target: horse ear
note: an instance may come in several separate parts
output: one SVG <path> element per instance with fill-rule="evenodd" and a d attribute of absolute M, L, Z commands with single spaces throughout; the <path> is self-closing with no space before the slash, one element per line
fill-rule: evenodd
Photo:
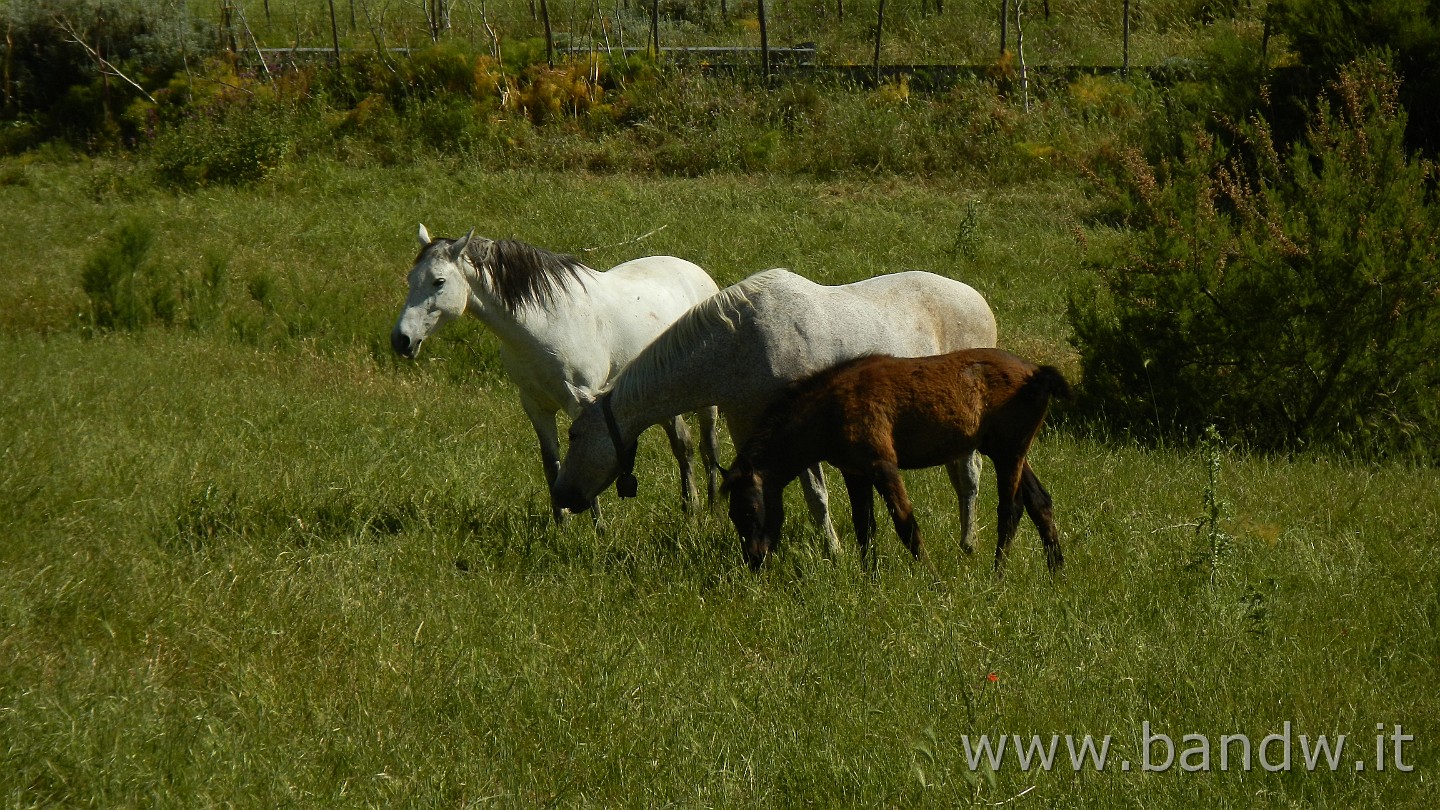
<path fill-rule="evenodd" d="M 422 248 L 426 247 L 430 244 L 432 240 L 425 225 L 420 222 L 417 236 L 419 243 Z"/>
<path fill-rule="evenodd" d="M 475 230 L 473 226 L 467 234 L 454 242 L 450 248 L 450 253 L 452 261 L 458 262 L 464 254 L 469 242 L 474 235 Z"/>
<path fill-rule="evenodd" d="M 723 496 L 728 496 L 735 482 L 731 476 L 731 471 L 735 468 L 725 468 L 717 463 L 716 466 L 720 474 L 720 479 L 719 494 Z"/>

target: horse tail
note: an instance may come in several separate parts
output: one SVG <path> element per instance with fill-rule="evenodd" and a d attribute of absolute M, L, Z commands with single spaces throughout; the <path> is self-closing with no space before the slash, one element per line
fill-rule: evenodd
<path fill-rule="evenodd" d="M 1045 365 L 1038 368 L 1028 381 L 1026 386 L 1035 392 L 1069 401 L 1074 397 L 1071 386 L 1061 372 L 1054 366 Z"/>

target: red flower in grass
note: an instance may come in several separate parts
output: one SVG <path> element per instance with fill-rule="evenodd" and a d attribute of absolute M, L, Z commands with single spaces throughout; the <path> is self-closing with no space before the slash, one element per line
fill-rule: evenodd
<path fill-rule="evenodd" d="M 993 683 L 998 682 L 998 674 L 992 671 L 988 673 L 986 677 L 989 682 Z"/>

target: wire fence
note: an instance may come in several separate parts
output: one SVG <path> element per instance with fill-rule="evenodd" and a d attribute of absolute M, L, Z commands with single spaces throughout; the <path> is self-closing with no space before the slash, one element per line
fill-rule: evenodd
<path fill-rule="evenodd" d="M 217 0 L 218 20 L 226 46 L 239 52 L 284 53 L 303 59 L 361 49 L 384 49 L 404 52 L 444 38 L 465 41 L 475 49 L 498 53 L 521 40 L 544 38 L 547 58 L 585 52 L 623 53 L 656 52 L 663 57 L 721 67 L 758 65 L 767 73 L 868 66 L 875 80 L 894 70 L 925 66 L 931 74 L 974 71 L 1007 58 L 1022 75 L 1033 63 L 1047 65 L 1038 71 L 1126 72 L 1131 62 L 1131 0 L 1112 0 L 1108 3 L 1056 0 L 1053 19 L 1050 0 L 993 0 L 946 7 L 942 0 L 887 0 L 867 0 L 866 4 L 833 0 L 610 0 L 607 6 L 599 0 L 412 0 L 408 1 L 334 0 L 297 7 L 294 3 Z M 1082 25 L 1101 41 L 1075 46 L 1075 30 Z M 888 26 L 902 33 L 887 38 Z"/>

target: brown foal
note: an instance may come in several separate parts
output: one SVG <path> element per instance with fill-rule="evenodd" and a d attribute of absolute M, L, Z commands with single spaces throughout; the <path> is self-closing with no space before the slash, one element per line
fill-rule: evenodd
<path fill-rule="evenodd" d="M 932 357 L 906 359 L 877 355 L 849 361 L 797 383 L 773 403 L 727 473 L 722 492 L 729 493 L 731 517 L 741 537 L 745 559 L 757 570 L 774 548 L 783 525 L 783 488 L 806 468 L 822 460 L 840 469 L 845 479 L 862 557 L 868 552 L 875 525 L 871 487 L 881 493 L 901 540 L 917 559 L 924 556 L 920 533 L 899 470 L 932 467 L 959 459 L 976 450 L 990 458 L 995 466 L 999 497 L 999 517 L 995 569 L 999 573 L 1023 511 L 1029 514 L 1041 535 L 1050 571 L 1058 571 L 1064 563 L 1049 497 L 1025 457 L 1043 421 L 1051 397 L 1071 398 L 1070 386 L 1057 368 L 1037 365 L 999 349 L 969 349 Z"/>

